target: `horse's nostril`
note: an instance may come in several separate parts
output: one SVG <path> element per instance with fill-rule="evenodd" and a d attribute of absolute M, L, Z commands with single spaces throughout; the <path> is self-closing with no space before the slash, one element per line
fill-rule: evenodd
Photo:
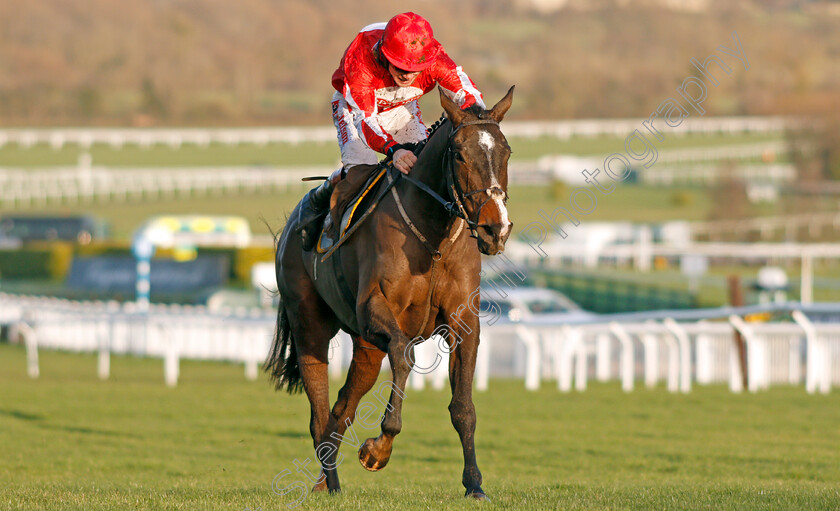
<path fill-rule="evenodd" d="M 479 227 L 481 231 L 481 233 L 487 236 L 492 238 L 496 235 L 496 231 L 494 230 L 493 226 L 487 225 L 480 225 Z"/>
<path fill-rule="evenodd" d="M 503 237 L 510 232 L 511 224 L 504 225 L 498 224 L 484 224 L 479 226 L 480 230 L 485 234 L 492 237 Z"/>

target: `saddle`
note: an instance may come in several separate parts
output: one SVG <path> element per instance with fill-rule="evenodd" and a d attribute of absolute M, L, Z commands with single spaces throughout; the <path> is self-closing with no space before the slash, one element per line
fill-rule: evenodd
<path fill-rule="evenodd" d="M 375 165 L 362 165 L 354 166 L 344 179 L 337 184 L 330 201 L 330 212 L 324 220 L 316 249 L 319 254 L 323 254 L 327 252 L 348 233 L 349 228 L 357 221 L 364 208 L 360 207 L 364 200 L 376 196 L 375 191 L 382 182 L 387 170 L 387 166 L 380 164 Z"/>

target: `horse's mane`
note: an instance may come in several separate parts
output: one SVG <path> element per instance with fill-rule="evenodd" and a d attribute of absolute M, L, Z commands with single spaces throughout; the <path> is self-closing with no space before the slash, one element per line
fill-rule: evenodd
<path fill-rule="evenodd" d="M 426 129 L 426 140 L 430 139 L 431 137 L 440 127 L 447 119 L 446 115 L 442 114 L 438 120 L 434 122 L 431 126 Z"/>
<path fill-rule="evenodd" d="M 468 112 L 474 115 L 479 119 L 484 119 L 486 114 L 488 111 L 476 103 L 474 103 L 463 111 Z"/>
<path fill-rule="evenodd" d="M 420 144 L 420 151 L 417 152 L 418 156 L 425 148 L 427 144 L 432 138 L 434 134 L 438 131 L 441 126 L 449 120 L 445 112 L 441 114 L 439 119 L 426 129 L 426 138 Z M 479 119 L 486 119 L 489 111 L 477 104 L 474 104 L 463 110 L 473 115 Z"/>
<path fill-rule="evenodd" d="M 475 116 L 479 119 L 483 119 L 487 118 L 487 114 L 489 111 L 476 104 L 474 104 L 463 110 Z M 448 118 L 444 112 L 438 120 L 433 123 L 426 131 L 426 139 L 428 140 Z"/>

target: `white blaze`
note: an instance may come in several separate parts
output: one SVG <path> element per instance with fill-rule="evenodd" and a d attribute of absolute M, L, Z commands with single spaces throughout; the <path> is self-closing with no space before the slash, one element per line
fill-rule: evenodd
<path fill-rule="evenodd" d="M 480 131 L 478 143 L 484 150 L 485 154 L 486 154 L 491 165 L 490 167 L 492 170 L 492 150 L 495 144 L 493 138 L 488 131 Z"/>
<path fill-rule="evenodd" d="M 492 161 L 492 151 L 495 145 L 495 141 L 489 132 L 482 130 L 479 135 L 478 144 L 484 151 L 488 159 L 489 168 L 493 170 Z M 511 224 L 509 220 L 507 210 L 502 199 L 498 198 L 494 198 L 493 200 L 500 212 L 502 228 L 501 235 L 504 237 L 510 229 Z M 498 188 L 499 184 L 494 175 L 492 178 L 491 186 Z"/>
<path fill-rule="evenodd" d="M 480 131 L 479 136 L 478 142 L 479 146 L 483 149 L 488 159 L 488 167 L 492 173 L 493 168 L 492 161 L 492 150 L 494 147 L 495 143 L 492 137 L 489 132 L 485 131 Z M 498 182 L 493 174 L 492 179 L 491 186 L 498 186 Z"/>
<path fill-rule="evenodd" d="M 503 200 L 499 198 L 495 198 L 494 202 L 500 211 L 502 228 L 500 234 L 503 238 L 510 229 L 512 224 L 509 220 L 507 211 L 505 206 Z"/>

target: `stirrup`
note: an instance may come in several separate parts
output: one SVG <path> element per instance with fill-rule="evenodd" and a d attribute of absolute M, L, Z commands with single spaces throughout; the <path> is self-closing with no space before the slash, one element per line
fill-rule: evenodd
<path fill-rule="evenodd" d="M 302 247 L 304 251 L 311 251 L 317 243 L 324 217 L 329 213 L 330 201 L 334 187 L 343 176 L 343 168 L 337 170 L 318 187 L 308 192 L 300 205 L 297 231 L 300 235 L 302 240 Z"/>
<path fill-rule="evenodd" d="M 303 250 L 308 252 L 313 250 L 318 240 L 321 230 L 320 225 L 325 215 L 323 215 L 316 218 L 306 225 L 297 229 L 301 237 Z"/>

